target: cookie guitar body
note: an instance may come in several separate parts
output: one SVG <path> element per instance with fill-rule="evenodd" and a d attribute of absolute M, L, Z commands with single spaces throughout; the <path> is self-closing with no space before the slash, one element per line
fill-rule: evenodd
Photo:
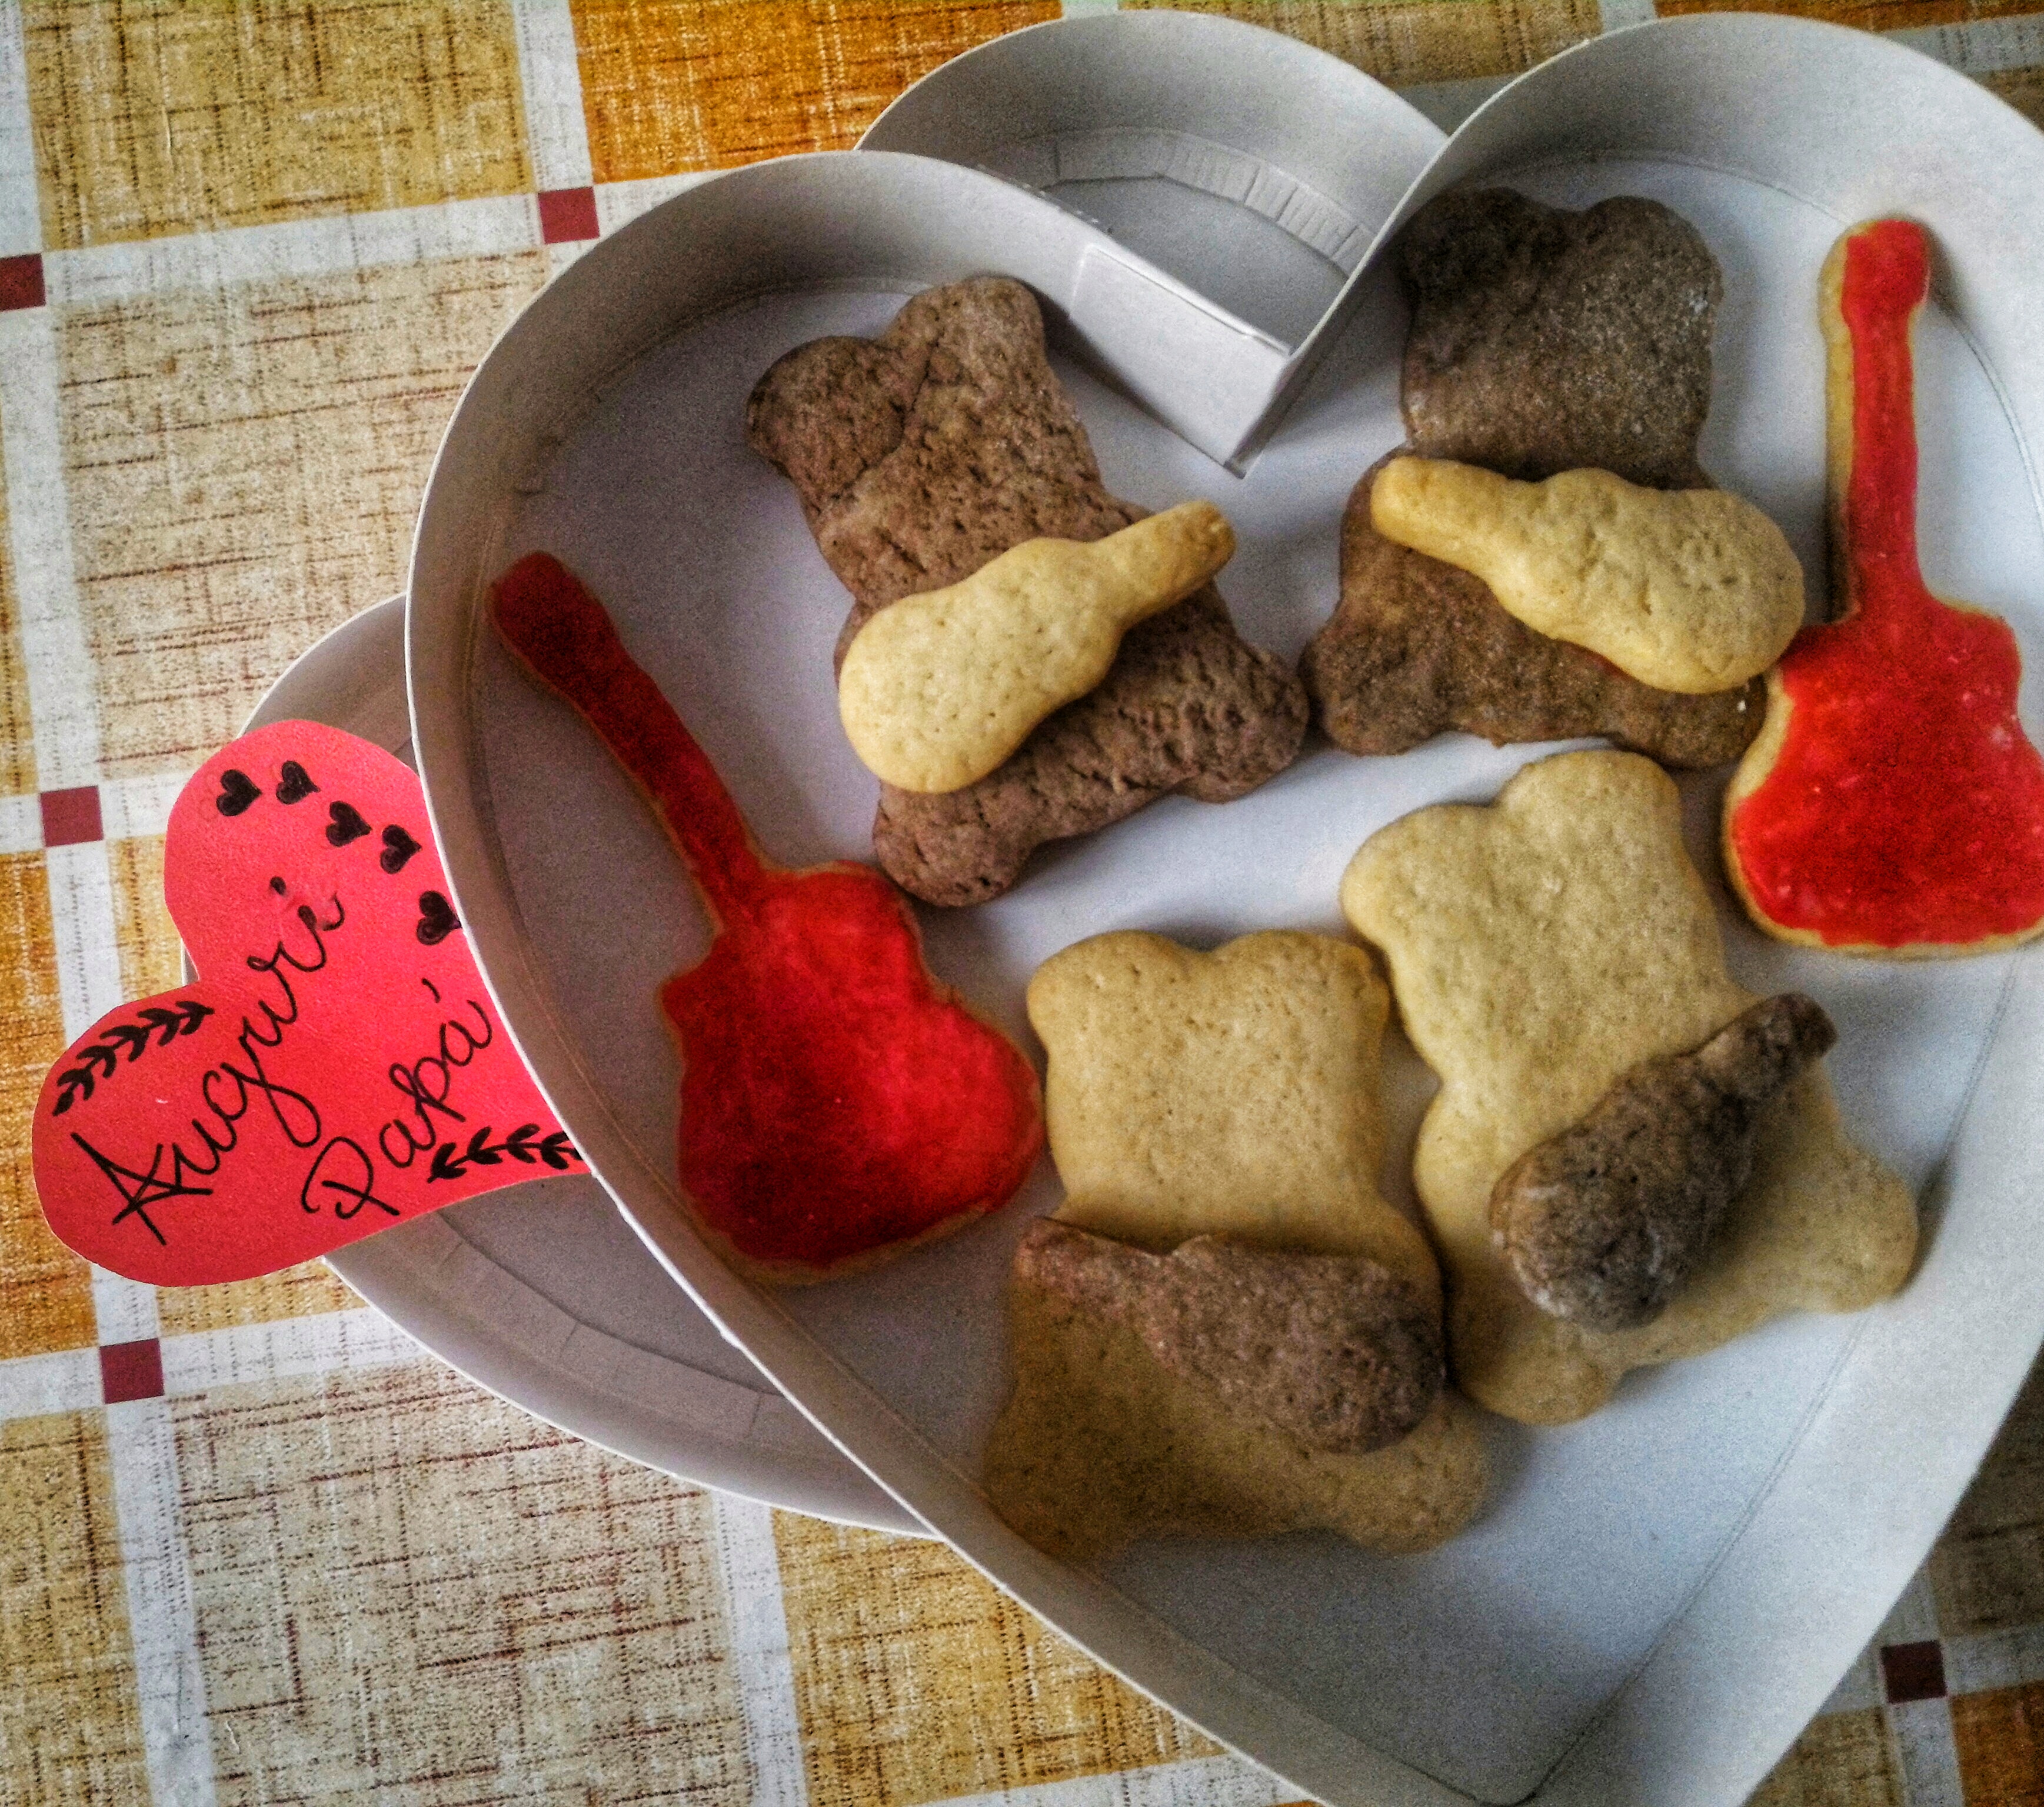
<path fill-rule="evenodd" d="M 2011 631 L 1998 616 L 1938 600 L 1922 581 L 1916 543 L 1917 447 L 1913 408 L 1912 324 L 1929 288 L 1929 244 L 1920 226 L 1892 219 L 1856 228 L 1839 241 L 1824 270 L 1823 310 L 1830 363 L 1829 442 L 1835 568 L 1843 574 L 1839 620 L 1803 631 L 1771 679 L 1765 729 L 1742 765 L 1727 799 L 1723 838 L 1727 868 L 1750 915 L 1771 934 L 1838 951 L 1903 957 L 1963 954 L 2023 942 L 2044 930 L 2044 765 L 2016 715 L 2020 657 Z"/>
<path fill-rule="evenodd" d="M 873 869 L 847 862 L 790 872 L 763 859 L 716 771 L 650 677 L 632 661 L 597 600 L 557 560 L 536 554 L 513 566 L 496 585 L 492 612 L 505 640 L 535 673 L 578 709 L 651 800 L 693 876 L 718 931 L 706 957 L 662 987 L 660 1005 L 682 1049 L 680 1181 L 703 1226 L 729 1256 L 754 1276 L 785 1282 L 822 1279 L 943 1232 L 1005 1203 L 1024 1182 L 1043 1142 L 1035 1072 L 1012 1044 L 936 984 L 923 964 L 917 929 L 899 894 Z"/>

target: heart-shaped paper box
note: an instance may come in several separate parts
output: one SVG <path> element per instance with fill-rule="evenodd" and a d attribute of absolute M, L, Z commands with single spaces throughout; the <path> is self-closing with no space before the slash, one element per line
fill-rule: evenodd
<path fill-rule="evenodd" d="M 1738 1801 L 1808 1718 L 1929 1547 L 2044 1337 L 2044 1254 L 2032 1204 L 2044 1120 L 2031 1076 L 2044 1033 L 2044 972 L 2035 954 L 1898 967 L 1844 963 L 1762 942 L 1724 912 L 1734 976 L 1759 989 L 1812 989 L 1845 1032 L 1831 1068 L 1848 1122 L 1923 1191 L 1928 1233 L 1920 1269 L 1897 1300 L 1853 1318 L 1785 1319 L 1710 1356 L 1635 1378 L 1605 1412 L 1561 1431 L 1493 1426 L 1493 1494 L 1471 1531 L 1426 1557 L 1377 1560 L 1326 1537 L 1143 1544 L 1097 1573 L 1047 1560 L 998 1521 L 973 1485 L 979 1445 L 1002 1389 L 1001 1279 L 1016 1236 L 1058 1196 L 1047 1172 L 1000 1218 L 855 1280 L 778 1295 L 742 1283 L 697 1239 L 674 1191 L 676 1066 L 652 999 L 657 984 L 705 944 L 694 898 L 636 792 L 569 713 L 536 691 L 485 630 L 481 602 L 495 573 L 535 547 L 563 556 L 605 597 L 629 645 L 698 733 L 772 852 L 790 862 L 863 853 L 873 792 L 836 727 L 829 656 L 844 604 L 782 481 L 742 446 L 744 394 L 775 356 L 824 332 L 876 332 L 909 291 L 990 269 L 1029 282 L 1062 324 L 1061 343 L 1189 422 L 1207 372 L 1131 347 L 1143 309 L 1089 317 L 1082 295 L 1150 295 L 1162 342 L 1212 306 L 1070 213 L 989 175 L 879 152 L 756 165 L 702 183 L 596 247 L 528 309 L 473 379 L 436 464 L 413 552 L 408 648 L 416 742 L 444 860 L 496 1001 L 550 1101 L 636 1230 L 688 1291 L 860 1464 L 986 1572 L 1134 1682 L 1305 1789 L 1335 1802 Z M 1708 466 L 1783 519 L 1808 562 L 1819 544 L 1822 368 L 1813 320 L 1816 267 L 1842 221 L 1901 211 L 1936 234 L 1942 279 L 1920 336 L 1926 537 L 1938 586 L 2006 612 L 2038 672 L 2044 662 L 2034 449 L 2044 443 L 2044 252 L 2030 231 L 2044 138 L 1970 82 L 1892 44 L 1795 21 L 1738 17 L 1678 20 L 1599 40 L 1523 78 L 1460 129 L 1384 228 L 1449 183 L 1497 177 L 1570 205 L 1623 190 L 1667 198 L 1698 224 L 1727 272 Z M 932 965 L 1020 1035 L 1021 984 L 1041 957 L 1088 933 L 1144 926 L 1206 945 L 1254 927 L 1339 927 L 1334 887 L 1344 859 L 1375 827 L 1424 802 L 1485 797 L 1531 753 L 1446 739 L 1395 761 L 1357 761 L 1322 747 L 1249 800 L 1217 808 L 1171 798 L 1105 834 L 1046 854 L 1012 895 L 974 911 L 925 916 Z M 1354 477 L 1396 438 L 1397 291 L 1366 259 L 1352 318 L 1245 476 L 1229 475 L 1082 366 L 1062 366 L 1111 485 L 1148 505 L 1206 494 L 1228 509 L 1243 547 L 1222 584 L 1248 637 L 1293 654 L 1332 604 L 1335 521 Z M 1409 1057 L 1394 1066 L 1394 1126 L 1408 1138 L 1427 1086 Z M 1688 781 L 1699 867 L 1709 873 L 1716 779 Z"/>

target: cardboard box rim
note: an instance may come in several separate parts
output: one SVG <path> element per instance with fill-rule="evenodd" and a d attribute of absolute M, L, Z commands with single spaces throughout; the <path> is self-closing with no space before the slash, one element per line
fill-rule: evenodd
<path fill-rule="evenodd" d="M 1257 186 L 1284 192 L 1293 184 L 1345 213 L 1349 252 L 1322 251 L 1343 274 L 1332 299 L 1297 343 L 1285 344 L 1204 295 L 1194 307 L 1226 330 L 1202 336 L 1200 346 L 1210 363 L 1245 364 L 1224 405 L 1198 411 L 1157 402 L 1145 378 L 1151 355 L 1176 355 L 1170 328 L 1151 315 L 1143 341 L 1101 348 L 1102 361 L 1145 405 L 1219 462 L 1238 472 L 1254 456 L 1361 303 L 1363 281 L 1399 202 L 1446 142 L 1446 135 L 1408 102 L 1357 67 L 1302 41 L 1223 17 L 1135 11 L 1049 21 L 990 40 L 943 64 L 897 97 L 866 131 L 858 148 L 937 156 L 1032 186 L 988 159 L 1013 167 L 1015 151 L 1118 132 L 1176 130 L 1243 160 L 1219 183 L 1192 171 L 1179 178 L 1227 196 L 1308 242 L 1262 196 L 1229 194 L 1249 170 Z M 1292 129 L 1309 117 L 1319 130 Z"/>

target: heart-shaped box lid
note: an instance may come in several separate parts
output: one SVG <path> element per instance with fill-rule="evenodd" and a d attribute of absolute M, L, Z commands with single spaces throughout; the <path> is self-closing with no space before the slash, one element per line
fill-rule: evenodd
<path fill-rule="evenodd" d="M 1056 21 L 997 38 L 943 64 L 899 97 L 866 132 L 859 148 L 927 155 L 984 171 L 1048 197 L 1185 285 L 1193 300 L 1158 288 L 1139 264 L 1097 252 L 1083 257 L 1073 302 L 1097 356 L 1153 413 L 1220 462 L 1237 469 L 1254 455 L 1359 304 L 1362 270 L 1398 203 L 1441 149 L 1445 135 L 1414 106 L 1354 66 L 1293 38 L 1217 17 L 1134 11 Z"/>

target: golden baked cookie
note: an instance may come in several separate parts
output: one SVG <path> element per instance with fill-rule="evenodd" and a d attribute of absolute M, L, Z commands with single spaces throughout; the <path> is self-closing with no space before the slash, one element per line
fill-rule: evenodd
<path fill-rule="evenodd" d="M 1028 992 L 1030 1019 L 1049 1052 L 1046 1118 L 1067 1198 L 1058 1219 L 1156 1251 L 1214 1234 L 1268 1247 L 1370 1256 L 1435 1304 L 1439 1272 L 1421 1232 L 1381 1198 L 1378 1068 L 1389 997 L 1366 950 L 1316 934 L 1274 931 L 1242 937 L 1209 955 L 1147 933 L 1104 934 L 1066 950 L 1040 968 Z M 1139 1336 L 1019 1279 L 1009 1295 L 1015 1386 L 986 1453 L 985 1485 L 1002 1516 L 1041 1547 L 1075 1558 L 1102 1555 L 1141 1535 L 1264 1534 L 1296 1528 L 1330 1528 L 1376 1551 L 1422 1550 L 1450 1537 L 1476 1511 L 1485 1487 L 1485 1460 L 1467 1403 L 1445 1394 L 1411 1435 L 1369 1454 L 1328 1455 L 1216 1406 L 1208 1392 L 1159 1366 Z"/>
<path fill-rule="evenodd" d="M 962 788 L 997 769 L 1049 714 L 1093 691 L 1108 673 L 1127 630 L 1201 589 L 1232 555 L 1235 540 L 1226 518 L 1210 503 L 1195 501 L 1148 517 L 1096 541 L 1035 537 L 1008 550 L 953 585 L 909 596 L 870 616 L 849 645 L 838 675 L 840 719 L 860 760 L 882 781 L 909 792 L 936 794 Z"/>
<path fill-rule="evenodd" d="M 1385 954 L 1406 1032 L 1443 1081 L 1416 1145 L 1414 1178 L 1447 1270 L 1450 1372 L 1466 1392 L 1490 1409 L 1527 1422 L 1562 1423 L 1597 1409 L 1627 1369 L 1703 1352 L 1787 1310 L 1854 1310 L 1895 1291 L 1910 1272 L 1917 1237 L 1914 1201 L 1896 1176 L 1846 1138 L 1822 1069 L 1804 1072 L 1762 1111 L 1751 1174 L 1695 1276 L 1654 1322 L 1631 1329 L 1596 1330 L 1543 1313 L 1521 1291 L 1492 1241 L 1489 1203 L 1497 1179 L 1526 1151 L 1578 1121 L 1637 1063 L 1696 1049 L 1757 1001 L 1729 977 L 1713 907 L 1682 846 L 1677 787 L 1654 763 L 1635 754 L 1585 751 L 1527 766 L 1489 806 L 1439 805 L 1394 821 L 1363 844 L 1343 877 L 1341 904 L 1350 923 Z"/>
<path fill-rule="evenodd" d="M 1588 648 L 1645 685 L 1687 695 L 1734 690 L 1773 666 L 1801 626 L 1805 604 L 1801 568 L 1781 529 L 1752 502 L 1719 489 L 1659 490 L 1631 484 L 1606 470 L 1571 470 L 1533 484 L 1453 461 L 1397 456 L 1383 467 L 1370 493 L 1372 524 L 1389 540 L 1480 577 L 1502 608 L 1539 633 Z"/>

